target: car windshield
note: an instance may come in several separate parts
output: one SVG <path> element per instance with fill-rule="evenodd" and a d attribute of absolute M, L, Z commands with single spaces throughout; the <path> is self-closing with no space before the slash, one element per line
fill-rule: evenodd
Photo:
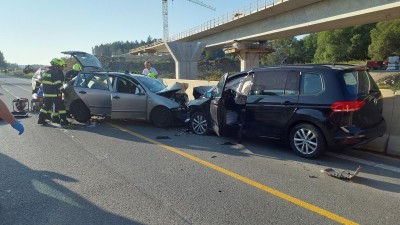
<path fill-rule="evenodd" d="M 164 89 L 165 89 L 165 85 L 163 84 L 158 80 L 145 76 L 138 76 L 137 79 L 146 87 L 152 92 L 155 93 L 160 91 Z"/>

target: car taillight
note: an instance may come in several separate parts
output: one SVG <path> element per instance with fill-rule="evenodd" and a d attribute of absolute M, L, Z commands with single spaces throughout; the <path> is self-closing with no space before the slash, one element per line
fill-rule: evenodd
<path fill-rule="evenodd" d="M 356 111 L 360 109 L 364 106 L 365 102 L 363 101 L 350 101 L 348 102 L 336 102 L 331 105 L 331 109 L 335 112 L 351 112 Z"/>

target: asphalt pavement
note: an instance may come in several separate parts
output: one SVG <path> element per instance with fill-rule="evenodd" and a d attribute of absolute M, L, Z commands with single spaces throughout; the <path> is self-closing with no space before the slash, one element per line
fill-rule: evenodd
<path fill-rule="evenodd" d="M 67 130 L 56 125 L 42 126 L 36 124 L 37 114 L 32 113 L 26 118 L 20 118 L 27 131 L 21 136 L 7 124 L 0 122 L 0 220 L 2 225 L 27 224 L 339 224 L 397 224 L 400 219 L 398 204 L 400 200 L 400 159 L 350 148 L 340 152 L 330 152 L 315 160 L 303 159 L 294 154 L 287 146 L 266 140 L 246 138 L 240 145 L 234 137 L 219 137 L 215 135 L 201 136 L 193 134 L 180 127 L 165 129 L 156 128 L 147 122 L 140 121 L 100 120 L 92 124 L 76 124 Z M 30 81 L 26 79 L 11 78 L 0 74 L 0 98 L 9 104 L 16 97 L 30 97 Z M 353 172 L 361 165 L 361 172 L 351 180 L 339 179 L 320 172 L 329 167 L 337 171 Z"/>

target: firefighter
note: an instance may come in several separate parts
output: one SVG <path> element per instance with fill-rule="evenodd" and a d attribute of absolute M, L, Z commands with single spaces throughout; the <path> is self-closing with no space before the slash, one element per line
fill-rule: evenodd
<path fill-rule="evenodd" d="M 66 112 L 64 102 L 62 99 L 62 95 L 61 91 L 62 85 L 64 78 L 63 70 L 66 65 L 64 60 L 56 58 L 53 58 L 50 63 L 52 65 L 42 74 L 42 81 L 44 96 L 44 104 L 40 111 L 39 116 L 38 124 L 46 125 L 46 119 L 50 119 L 54 123 L 60 123 L 61 126 L 65 126 L 70 125 L 66 118 Z M 54 111 L 51 109 L 54 103 Z"/>
<path fill-rule="evenodd" d="M 78 75 L 79 73 L 82 69 L 81 65 L 79 63 L 75 63 L 77 64 L 74 64 L 72 70 L 68 71 L 65 76 L 65 82 L 68 82 Z"/>

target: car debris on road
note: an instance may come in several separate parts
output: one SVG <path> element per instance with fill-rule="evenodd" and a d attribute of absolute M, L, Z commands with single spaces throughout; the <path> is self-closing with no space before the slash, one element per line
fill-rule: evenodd
<path fill-rule="evenodd" d="M 335 178 L 351 180 L 354 177 L 359 173 L 362 167 L 360 166 L 358 166 L 358 167 L 354 173 L 353 172 L 344 170 L 340 172 L 336 170 L 331 168 L 327 168 L 323 170 L 321 170 L 321 172 L 329 176 L 335 177 Z"/>

